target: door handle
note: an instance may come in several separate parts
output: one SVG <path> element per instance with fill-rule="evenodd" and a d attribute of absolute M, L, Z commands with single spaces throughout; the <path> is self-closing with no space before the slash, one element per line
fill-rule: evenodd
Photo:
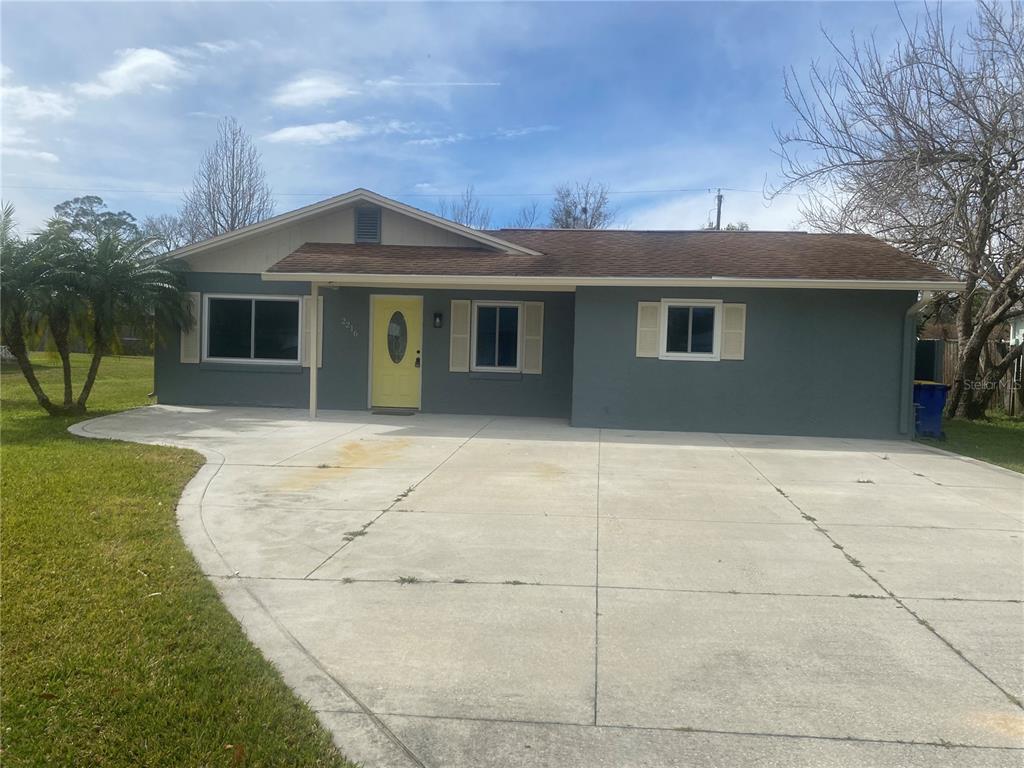
<path fill-rule="evenodd" d="M 420 353 L 418 350 L 414 365 L 417 369 L 421 367 L 421 362 Z"/>

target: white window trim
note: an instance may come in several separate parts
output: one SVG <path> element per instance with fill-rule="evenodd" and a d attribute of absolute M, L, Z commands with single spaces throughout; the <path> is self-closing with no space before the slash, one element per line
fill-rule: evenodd
<path fill-rule="evenodd" d="M 470 371 L 479 372 L 508 373 L 522 373 L 523 346 L 523 327 L 524 313 L 523 302 L 517 301 L 483 300 L 473 300 L 471 309 Z M 478 319 L 478 307 L 518 307 L 517 320 L 517 335 L 516 366 L 477 366 L 476 360 Z"/>
<path fill-rule="evenodd" d="M 209 293 L 203 295 L 202 362 L 208 362 L 247 365 L 261 365 L 300 366 L 302 361 L 303 343 L 303 328 L 304 322 L 300 295 L 293 295 Z M 250 349 L 254 349 L 255 317 L 255 301 L 259 300 L 292 302 L 298 305 L 297 310 L 299 318 L 298 329 L 298 355 L 296 360 L 288 360 L 257 358 L 241 358 L 213 357 L 209 355 L 209 324 L 211 299 L 227 299 L 250 300 L 253 313 L 250 330 Z"/>
<path fill-rule="evenodd" d="M 659 360 L 719 361 L 721 353 L 722 315 L 723 300 L 662 298 L 661 303 L 659 334 Z M 714 307 L 713 349 L 711 353 L 693 353 L 667 352 L 667 333 L 668 313 L 669 307 Z"/>

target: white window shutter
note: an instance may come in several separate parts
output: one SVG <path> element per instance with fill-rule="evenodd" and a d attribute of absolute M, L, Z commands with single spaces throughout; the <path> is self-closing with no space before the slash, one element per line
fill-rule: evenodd
<path fill-rule="evenodd" d="M 746 304 L 730 304 L 723 304 L 721 352 L 721 360 L 743 360 L 745 351 Z"/>
<path fill-rule="evenodd" d="M 302 296 L 301 301 L 300 333 L 301 335 L 301 363 L 302 367 L 309 367 L 311 355 L 312 330 L 315 319 L 312 309 L 313 307 L 312 296 Z"/>
<path fill-rule="evenodd" d="M 636 356 L 657 358 L 659 354 L 660 325 L 661 307 L 660 302 L 638 302 L 636 344 Z"/>
<path fill-rule="evenodd" d="M 190 305 L 194 324 L 189 331 L 182 330 L 180 334 L 180 362 L 184 364 L 199 364 L 201 355 L 201 347 L 202 329 L 200 313 L 201 309 L 201 294 L 197 292 L 189 292 L 186 299 Z"/>
<path fill-rule="evenodd" d="M 450 357 L 449 370 L 453 372 L 468 372 L 470 364 L 470 344 L 471 304 L 470 300 L 452 300 L 450 312 Z"/>
<path fill-rule="evenodd" d="M 524 332 L 522 373 L 527 374 L 542 374 L 544 311 L 544 302 L 524 302 Z"/>

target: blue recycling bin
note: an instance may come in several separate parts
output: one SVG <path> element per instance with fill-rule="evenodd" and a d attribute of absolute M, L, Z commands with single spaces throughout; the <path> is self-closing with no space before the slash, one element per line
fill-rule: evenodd
<path fill-rule="evenodd" d="M 918 436 L 940 438 L 945 437 L 942 427 L 942 415 L 944 411 L 948 388 L 945 384 L 927 381 L 915 381 L 913 389 L 913 400 L 915 411 L 915 431 Z"/>

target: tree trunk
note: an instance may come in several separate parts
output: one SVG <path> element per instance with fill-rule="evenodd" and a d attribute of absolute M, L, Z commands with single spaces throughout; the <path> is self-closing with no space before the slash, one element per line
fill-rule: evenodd
<path fill-rule="evenodd" d="M 24 338 L 21 332 L 21 325 L 19 320 L 17 331 L 13 333 L 11 328 L 4 328 L 4 342 L 15 358 L 23 375 L 41 407 L 50 415 L 57 415 L 61 410 L 53 404 L 43 390 L 35 374 L 29 358 Z"/>
<path fill-rule="evenodd" d="M 97 375 L 103 356 L 102 350 L 96 349 L 93 354 L 84 384 L 76 405 L 78 412 L 84 413 L 86 410 L 86 404 L 89 397 Z"/>
<path fill-rule="evenodd" d="M 103 357 L 106 351 L 106 339 L 98 321 L 94 326 L 93 354 L 84 384 L 77 402 L 77 408 L 80 413 L 86 412 L 86 404 L 94 384 Z"/>
<path fill-rule="evenodd" d="M 55 346 L 62 363 L 63 379 L 63 404 L 65 409 L 74 409 L 75 405 L 72 382 L 72 376 L 70 356 L 70 319 L 65 313 L 53 313 L 48 320 Z"/>

